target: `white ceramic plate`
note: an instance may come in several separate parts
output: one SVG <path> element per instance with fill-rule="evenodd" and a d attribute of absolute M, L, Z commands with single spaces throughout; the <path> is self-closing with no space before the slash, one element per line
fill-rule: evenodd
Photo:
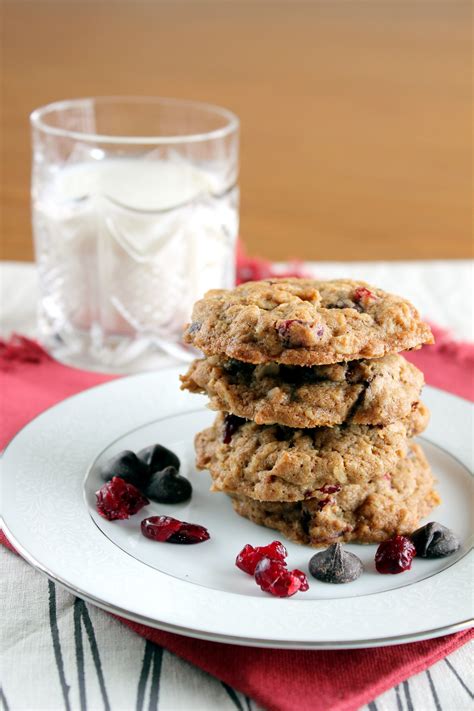
<path fill-rule="evenodd" d="M 26 426 L 7 447 L 2 461 L 4 526 L 9 539 L 30 563 L 77 595 L 119 615 L 159 628 L 199 638 L 256 646 L 299 648 L 332 648 L 377 646 L 430 638 L 469 627 L 472 612 L 469 591 L 472 579 L 471 482 L 470 474 L 472 409 L 469 402 L 429 387 L 423 397 L 432 412 L 432 421 L 422 441 L 438 480 L 443 502 L 432 518 L 456 530 L 463 542 L 461 550 L 451 557 L 437 560 L 415 559 L 411 571 L 395 576 L 377 574 L 372 563 L 376 546 L 349 545 L 363 560 L 366 571 L 356 582 L 338 587 L 310 579 L 310 590 L 283 601 L 261 592 L 252 579 L 234 567 L 235 554 L 247 543 L 259 546 L 281 536 L 235 515 L 225 495 L 208 493 L 209 475 L 193 471 L 193 435 L 211 422 L 214 415 L 205 408 L 205 398 L 179 391 L 177 368 L 152 374 L 148 373 L 117 380 L 74 396 L 47 411 Z M 193 481 L 194 491 L 191 502 L 174 506 L 149 505 L 127 522 L 108 522 L 95 513 L 94 492 L 101 485 L 96 465 L 124 448 L 135 450 L 158 441 L 176 451 L 183 461 L 183 472 Z M 139 531 L 140 520 L 154 511 L 208 526 L 212 540 L 194 547 L 155 543 L 144 538 Z M 285 542 L 289 551 L 288 565 L 306 570 L 313 549 Z"/>

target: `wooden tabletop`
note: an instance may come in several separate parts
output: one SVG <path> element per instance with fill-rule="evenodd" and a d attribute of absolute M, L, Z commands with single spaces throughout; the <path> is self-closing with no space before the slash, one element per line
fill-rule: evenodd
<path fill-rule="evenodd" d="M 174 2 L 111 0 L 89 2 L 70 0 L 6 0 L 2 5 L 4 69 L 2 151 L 3 259 L 32 259 L 29 201 L 30 150 L 28 116 L 33 108 L 61 98 L 122 94 L 176 96 L 208 101 L 232 108 L 242 120 L 241 179 L 241 233 L 250 252 L 273 258 L 334 259 L 381 259 L 471 257 L 472 231 L 470 2 L 379 2 L 276 2 L 179 0 Z"/>

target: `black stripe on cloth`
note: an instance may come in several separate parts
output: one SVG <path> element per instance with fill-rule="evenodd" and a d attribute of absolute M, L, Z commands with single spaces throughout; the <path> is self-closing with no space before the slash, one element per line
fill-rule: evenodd
<path fill-rule="evenodd" d="M 48 580 L 49 614 L 50 629 L 51 633 L 54 655 L 65 707 L 66 711 L 71 711 L 69 699 L 69 693 L 70 687 L 66 681 L 64 669 L 64 663 L 62 655 L 57 619 L 56 600 L 56 588 L 53 582 Z"/>
<path fill-rule="evenodd" d="M 471 698 L 471 699 L 474 698 L 474 694 L 473 693 L 466 684 L 462 678 L 452 664 L 446 657 L 444 660 L 455 676 L 458 680 L 462 687 L 464 688 Z"/>
<path fill-rule="evenodd" d="M 409 682 L 406 680 L 407 681 L 403 681 L 403 687 L 405 695 L 407 706 L 408 711 L 414 711 L 414 709 L 411 697 L 409 686 Z"/>
<path fill-rule="evenodd" d="M 110 704 L 108 698 L 103 671 L 96 637 L 93 625 L 86 604 L 80 599 L 80 606 L 82 615 L 82 619 L 89 643 L 94 664 L 96 671 L 105 711 L 110 711 Z"/>
<path fill-rule="evenodd" d="M 436 711 L 442 711 L 442 709 L 432 678 L 429 670 L 427 668 L 426 672 L 434 702 L 435 703 Z"/>
<path fill-rule="evenodd" d="M 150 693 L 149 702 L 149 711 L 157 711 L 158 707 L 159 693 L 163 653 L 163 649 L 159 646 L 155 644 L 153 646 L 153 667 L 152 672 Z"/>
<path fill-rule="evenodd" d="M 85 675 L 84 654 L 81 625 L 82 611 L 80 605 L 80 601 L 77 597 L 74 602 L 74 630 L 75 652 L 77 669 L 79 693 L 80 705 L 81 711 L 86 711 L 87 707 L 85 681 Z"/>
<path fill-rule="evenodd" d="M 142 661 L 142 666 L 139 679 L 137 690 L 136 711 L 142 711 L 143 708 L 147 681 L 153 656 L 153 644 L 147 640 L 145 644 L 144 653 Z"/>
<path fill-rule="evenodd" d="M 396 696 L 397 707 L 398 711 L 403 711 L 403 706 L 400 692 L 399 685 L 397 685 L 394 690 L 395 690 Z"/>
<path fill-rule="evenodd" d="M 234 704 L 239 711 L 244 711 L 244 709 L 240 700 L 235 690 L 224 682 L 220 682 Z"/>
<path fill-rule="evenodd" d="M 0 700 L 4 711 L 9 711 L 9 706 L 5 695 L 2 687 L 0 687 Z"/>
<path fill-rule="evenodd" d="M 247 696 L 245 696 L 245 700 L 247 708 L 247 711 L 252 711 L 252 704 L 251 699 Z"/>
<path fill-rule="evenodd" d="M 371 701 L 370 703 L 369 701 L 368 707 L 369 711 L 378 711 L 377 706 L 375 701 Z"/>

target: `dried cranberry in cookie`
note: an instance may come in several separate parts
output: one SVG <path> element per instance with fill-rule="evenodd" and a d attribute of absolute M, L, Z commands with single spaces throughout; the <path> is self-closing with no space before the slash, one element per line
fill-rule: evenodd
<path fill-rule="evenodd" d="M 309 322 L 298 319 L 285 319 L 287 320 L 277 321 L 275 325 L 278 335 L 282 342 L 285 348 L 310 347 L 317 343 L 322 337 L 324 333 L 324 325 L 316 322 Z"/>
<path fill-rule="evenodd" d="M 418 348 L 424 343 L 433 343 L 430 327 L 422 322 L 417 311 L 407 300 L 364 283 L 350 280 L 324 281 L 300 278 L 282 278 L 245 283 L 232 290 L 211 290 L 193 307 L 193 321 L 184 334 L 184 340 L 200 349 L 207 355 L 220 355 L 255 364 L 273 362 L 304 366 L 335 363 L 364 358 L 377 358 L 404 350 Z M 200 324 L 199 330 L 192 324 Z"/>
<path fill-rule="evenodd" d="M 320 491 L 324 493 L 325 494 L 330 494 L 337 493 L 342 489 L 341 485 L 337 484 L 325 484 L 325 485 L 319 488 L 318 491 Z"/>
<path fill-rule="evenodd" d="M 354 292 L 353 300 L 357 303 L 370 301 L 371 300 L 377 300 L 378 297 L 371 291 L 364 287 L 358 287 Z"/>

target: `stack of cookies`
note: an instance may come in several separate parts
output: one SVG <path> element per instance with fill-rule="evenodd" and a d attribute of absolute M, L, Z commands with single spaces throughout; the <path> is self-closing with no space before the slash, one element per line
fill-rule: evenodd
<path fill-rule="evenodd" d="M 378 542 L 416 529 L 420 520 L 439 502 L 430 468 L 421 448 L 410 439 L 424 430 L 428 421 L 428 409 L 419 401 L 424 375 L 397 353 L 416 348 L 433 341 L 431 332 L 410 302 L 366 284 L 349 280 L 321 281 L 307 279 L 285 278 L 246 283 L 233 290 L 211 290 L 194 307 L 193 320 L 185 332 L 185 341 L 200 349 L 206 357 L 194 361 L 182 379 L 182 389 L 209 395 L 211 408 L 219 411 L 213 425 L 196 436 L 197 467 L 211 472 L 213 490 L 230 494 L 236 512 L 261 525 L 276 529 L 293 541 L 318 547 L 339 541 Z"/>

